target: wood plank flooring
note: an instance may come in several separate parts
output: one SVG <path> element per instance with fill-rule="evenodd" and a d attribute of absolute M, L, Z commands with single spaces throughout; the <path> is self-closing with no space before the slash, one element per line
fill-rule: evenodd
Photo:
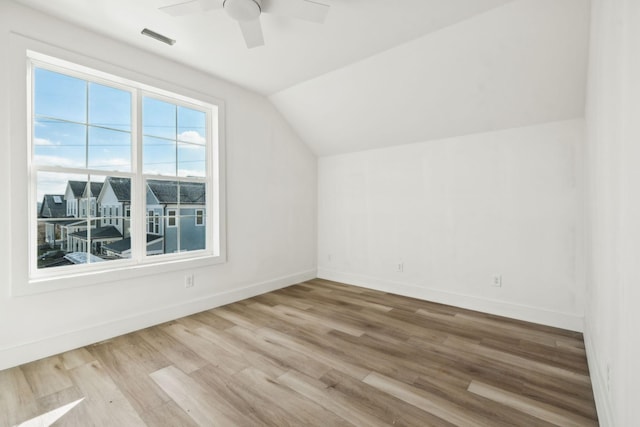
<path fill-rule="evenodd" d="M 0 372 L 0 426 L 15 426 L 54 410 L 69 411 L 56 422 L 55 426 L 301 426 L 311 425 L 334 426 L 592 426 L 598 424 L 584 348 L 581 334 L 317 279 Z"/>

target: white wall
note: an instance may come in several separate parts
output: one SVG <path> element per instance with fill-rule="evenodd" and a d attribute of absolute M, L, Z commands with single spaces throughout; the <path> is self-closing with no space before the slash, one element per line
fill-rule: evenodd
<path fill-rule="evenodd" d="M 601 426 L 637 426 L 640 418 L 640 322 L 640 173 L 640 55 L 640 3 L 635 0 L 592 0 L 591 44 L 586 122 L 587 130 L 586 164 L 588 181 L 586 194 L 588 218 L 587 225 L 587 280 L 588 286 L 586 313 L 585 340 L 591 373 Z"/>
<path fill-rule="evenodd" d="M 319 158 L 318 269 L 321 277 L 575 330 L 582 330 L 584 297 L 579 202 L 581 198 L 580 175 L 584 122 L 580 119 L 401 146 Z M 493 275 L 502 275 L 502 288 L 492 287 Z M 403 263 L 403 272 L 396 271 L 398 263 Z"/>
<path fill-rule="evenodd" d="M 0 161 L 0 198 L 3 202 L 0 220 L 0 369 L 191 313 L 314 277 L 316 272 L 316 159 L 265 98 L 194 70 L 59 21 L 10 2 L 0 1 Z M 226 264 L 200 268 L 195 271 L 196 286 L 187 290 L 184 286 L 184 272 L 178 270 L 163 274 L 152 274 L 134 279 L 20 297 L 10 296 L 11 280 L 21 280 L 18 271 L 26 262 L 27 169 L 24 163 L 26 140 L 11 140 L 12 128 L 28 126 L 21 119 L 25 114 L 9 101 L 10 88 L 21 85 L 9 72 L 15 37 L 9 35 L 10 30 L 104 63 L 106 67 L 128 73 L 129 69 L 143 73 L 151 79 L 182 87 L 191 93 L 223 99 L 226 105 L 227 193 L 227 232 L 228 260 Z"/>

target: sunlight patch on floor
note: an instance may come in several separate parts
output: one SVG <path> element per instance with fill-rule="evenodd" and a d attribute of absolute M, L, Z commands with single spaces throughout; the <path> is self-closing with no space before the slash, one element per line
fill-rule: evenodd
<path fill-rule="evenodd" d="M 82 398 L 75 401 L 41 415 L 37 416 L 18 425 L 15 427 L 48 427 L 65 415 L 67 413 L 82 401 L 85 399 Z"/>

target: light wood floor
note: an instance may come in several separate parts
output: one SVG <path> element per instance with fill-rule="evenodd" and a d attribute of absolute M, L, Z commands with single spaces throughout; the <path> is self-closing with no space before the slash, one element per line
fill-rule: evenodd
<path fill-rule="evenodd" d="M 55 426 L 213 426 L 400 425 L 423 426 L 583 426 L 598 425 L 582 338 L 580 334 L 317 279 L 1 372 L 0 370 L 0 425 L 15 425 L 71 403 Z"/>

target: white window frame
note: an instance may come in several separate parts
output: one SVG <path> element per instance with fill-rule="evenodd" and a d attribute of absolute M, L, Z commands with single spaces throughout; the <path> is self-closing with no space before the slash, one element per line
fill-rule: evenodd
<path fill-rule="evenodd" d="M 26 206 L 29 213 L 26 220 L 17 222 L 25 225 L 28 232 L 28 268 L 15 269 L 14 275 L 25 279 L 12 281 L 12 295 L 26 295 L 55 290 L 103 283 L 179 270 L 218 264 L 226 262 L 226 244 L 224 140 L 224 102 L 211 96 L 110 64 L 104 64 L 76 53 L 69 52 L 18 36 L 12 37 L 19 41 L 11 47 L 11 55 L 14 59 L 21 55 L 26 59 L 22 64 L 16 63 L 12 67 L 12 72 L 19 72 L 21 67 L 26 76 L 22 93 L 26 98 L 20 101 L 19 90 L 11 91 L 12 100 L 16 100 L 18 105 L 26 105 L 25 130 L 12 130 L 12 135 L 27 142 L 27 172 L 29 197 Z M 207 136 L 207 176 L 204 180 L 208 189 L 206 208 L 208 225 L 206 250 L 146 256 L 146 234 L 138 231 L 132 237 L 132 252 L 137 252 L 131 259 L 115 260 L 104 263 L 58 267 L 47 269 L 37 269 L 37 242 L 36 181 L 37 171 L 73 173 L 67 170 L 34 165 L 32 161 L 33 139 L 32 131 L 33 121 L 32 84 L 34 67 L 43 68 L 113 87 L 125 86 L 134 88 L 134 116 L 141 111 L 142 95 L 168 99 L 171 103 L 208 111 Z M 131 176 L 135 176 L 135 188 L 132 179 L 132 206 L 138 206 L 130 219 L 134 230 L 146 231 L 145 217 L 146 213 L 145 204 L 146 191 L 142 187 L 142 183 L 158 177 L 142 175 L 142 128 L 136 116 L 132 122 L 133 143 Z M 87 169 L 74 171 L 80 173 L 107 176 L 129 176 L 129 173 L 100 171 Z M 25 239 L 25 231 L 17 231 L 12 234 L 14 240 Z M 48 51 L 62 55 L 52 56 Z M 37 46 L 38 53 L 31 48 Z"/>

